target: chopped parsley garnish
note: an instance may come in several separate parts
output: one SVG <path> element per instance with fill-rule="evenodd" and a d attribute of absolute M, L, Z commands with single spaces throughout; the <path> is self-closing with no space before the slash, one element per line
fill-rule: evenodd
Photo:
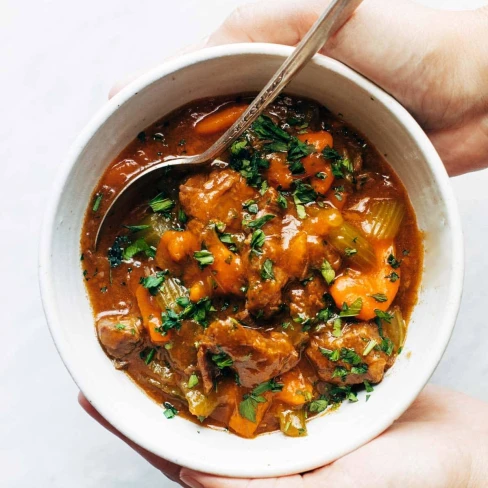
<path fill-rule="evenodd" d="M 366 347 L 363 352 L 363 356 L 367 356 L 374 348 L 377 344 L 376 340 L 372 339 L 368 342 L 368 343 Z"/>
<path fill-rule="evenodd" d="M 180 297 L 175 301 L 179 306 L 183 308 L 182 312 L 179 315 L 180 320 L 184 320 L 189 319 L 193 320 L 203 327 L 208 327 L 208 317 L 210 313 L 216 311 L 211 302 L 210 298 L 206 297 L 201 299 L 196 302 L 193 302 L 188 299 L 188 297 Z"/>
<path fill-rule="evenodd" d="M 261 115 L 252 125 L 252 130 L 257 134 L 260 139 L 275 141 L 287 142 L 291 140 L 292 136 L 282 129 L 277 125 L 273 122 L 271 118 L 265 115 Z"/>
<path fill-rule="evenodd" d="M 341 156 L 337 151 L 329 146 L 327 146 L 322 152 L 324 158 L 330 160 L 332 164 L 332 172 L 334 176 L 340 178 L 344 178 L 346 173 L 353 173 L 353 168 L 352 164 L 350 160 Z"/>
<path fill-rule="evenodd" d="M 126 325 L 122 323 L 118 323 L 114 325 L 115 329 L 121 331 L 121 330 L 125 330 L 126 329 Z"/>
<path fill-rule="evenodd" d="M 340 359 L 347 363 L 355 366 L 360 364 L 362 360 L 360 356 L 358 355 L 354 349 L 342 347 L 340 351 Z"/>
<path fill-rule="evenodd" d="M 401 260 L 397 260 L 393 254 L 390 254 L 387 259 L 388 264 L 394 269 L 395 269 L 399 268 L 401 264 Z"/>
<path fill-rule="evenodd" d="M 400 277 L 396 272 L 393 272 L 388 275 L 384 277 L 387 278 L 392 282 L 396 282 Z"/>
<path fill-rule="evenodd" d="M 219 235 L 219 238 L 222 243 L 226 244 L 229 250 L 235 253 L 237 252 L 237 247 L 233 239 L 233 238 L 232 234 L 228 233 L 223 233 Z"/>
<path fill-rule="evenodd" d="M 341 337 L 342 333 L 342 322 L 340 318 L 336 318 L 333 323 L 333 333 L 334 337 Z"/>
<path fill-rule="evenodd" d="M 248 146 L 248 144 L 247 140 L 243 139 L 239 139 L 239 140 L 234 141 L 230 149 L 232 155 L 237 156 Z"/>
<path fill-rule="evenodd" d="M 186 214 L 183 209 L 180 208 L 178 211 L 178 220 L 183 224 L 185 224 L 188 220 L 188 218 Z"/>
<path fill-rule="evenodd" d="M 203 249 L 204 250 L 194 252 L 193 257 L 194 255 L 194 258 L 198 263 L 201 269 L 205 268 L 205 267 L 214 263 L 214 257 L 212 253 L 210 251 Z"/>
<path fill-rule="evenodd" d="M 317 198 L 317 194 L 311 185 L 302 183 L 297 181 L 295 190 L 293 193 L 294 202 L 296 206 L 297 214 L 300 219 L 306 218 L 305 204 L 315 201 Z"/>
<path fill-rule="evenodd" d="M 319 413 L 323 411 L 325 411 L 328 406 L 329 403 L 325 396 L 322 396 L 317 399 L 312 401 L 309 405 L 308 407 L 310 412 L 313 413 Z"/>
<path fill-rule="evenodd" d="M 314 146 L 301 141 L 297 138 L 293 137 L 290 142 L 289 146 L 288 157 L 288 161 L 291 162 L 299 160 L 304 157 L 310 154 L 315 152 Z"/>
<path fill-rule="evenodd" d="M 101 202 L 103 198 L 103 193 L 100 192 L 99 194 L 98 192 L 95 198 L 92 210 L 93 212 L 97 212 L 99 210 Z"/>
<path fill-rule="evenodd" d="M 242 207 L 247 210 L 250 214 L 257 214 L 259 209 L 257 203 L 254 201 L 256 200 L 248 200 L 242 204 Z"/>
<path fill-rule="evenodd" d="M 178 411 L 174 406 L 167 402 L 164 402 L 164 408 L 165 406 L 164 414 L 167 419 L 171 419 L 175 417 L 178 413 Z"/>
<path fill-rule="evenodd" d="M 145 277 L 140 277 L 140 284 L 142 284 L 144 288 L 148 289 L 148 290 L 152 296 L 157 295 L 158 291 L 165 280 L 165 276 L 169 273 L 166 269 L 165 271 L 159 271 L 152 275 Z"/>
<path fill-rule="evenodd" d="M 374 389 L 371 385 L 366 379 L 363 383 L 365 388 L 366 392 L 370 393 L 374 391 Z"/>
<path fill-rule="evenodd" d="M 269 259 L 266 259 L 261 270 L 261 278 L 264 280 L 274 280 L 275 276 L 273 270 L 273 261 Z"/>
<path fill-rule="evenodd" d="M 370 296 L 378 302 L 383 303 L 381 302 L 386 302 L 388 299 L 386 295 L 382 293 L 377 293 Z"/>
<path fill-rule="evenodd" d="M 261 249 L 264 244 L 266 239 L 266 235 L 265 234 L 261 229 L 258 229 L 253 232 L 250 243 L 251 251 L 252 252 L 256 254 L 261 254 Z"/>
<path fill-rule="evenodd" d="M 108 249 L 108 260 L 111 268 L 115 268 L 115 267 L 119 266 L 124 258 L 124 250 L 123 245 L 129 243 L 129 238 L 126 236 L 117 236 L 114 241 L 113 245 Z"/>
<path fill-rule="evenodd" d="M 348 247 L 346 247 L 344 251 L 344 252 L 347 257 L 351 257 L 357 254 L 357 249 Z"/>
<path fill-rule="evenodd" d="M 194 373 L 192 373 L 189 378 L 187 385 L 188 388 L 194 388 L 199 382 L 198 376 Z"/>
<path fill-rule="evenodd" d="M 346 368 L 342 366 L 337 366 L 334 370 L 332 376 L 332 378 L 338 377 L 341 378 L 345 378 L 348 374 L 348 372 Z"/>
<path fill-rule="evenodd" d="M 155 330 L 163 335 L 166 335 L 170 330 L 174 329 L 179 330 L 182 324 L 180 316 L 172 309 L 168 309 L 167 311 L 162 313 L 161 318 L 162 316 L 162 325 Z"/>
<path fill-rule="evenodd" d="M 165 198 L 163 193 L 160 193 L 151 200 L 149 201 L 149 205 L 153 211 L 153 212 L 167 214 L 175 207 L 175 202 L 169 198 Z"/>
<path fill-rule="evenodd" d="M 259 229 L 264 226 L 267 222 L 275 218 L 275 215 L 271 214 L 266 214 L 252 221 L 250 220 L 243 220 L 242 225 L 249 228 L 254 229 Z"/>
<path fill-rule="evenodd" d="M 220 369 L 225 369 L 223 368 L 229 367 L 233 365 L 233 360 L 225 353 L 222 352 L 217 354 L 213 354 L 211 357 L 212 362 Z"/>
<path fill-rule="evenodd" d="M 320 271 L 323 277 L 328 285 L 331 285 L 335 278 L 335 272 L 330 263 L 325 258 L 321 266 Z"/>
<path fill-rule="evenodd" d="M 137 253 L 144 252 L 147 257 L 152 258 L 155 256 L 156 252 L 155 248 L 151 246 L 142 238 L 141 239 L 137 239 L 134 243 L 130 244 L 124 251 L 123 256 L 124 260 L 129 260 L 133 258 Z"/>
<path fill-rule="evenodd" d="M 149 365 L 152 361 L 153 360 L 156 353 L 156 349 L 154 348 L 147 348 L 142 351 L 141 352 L 139 356 L 143 360 L 146 365 Z"/>
<path fill-rule="evenodd" d="M 402 253 L 404 256 L 409 256 L 410 252 L 409 250 L 405 249 L 404 249 Z"/>
<path fill-rule="evenodd" d="M 134 233 L 151 228 L 151 225 L 147 225 L 143 224 L 145 225 L 124 225 L 124 227 L 128 229 L 131 233 Z"/>
<path fill-rule="evenodd" d="M 280 207 L 284 209 L 287 209 L 288 205 L 287 199 L 285 197 L 281 192 L 278 192 L 277 202 Z"/>
<path fill-rule="evenodd" d="M 383 338 L 379 348 L 389 356 L 393 353 L 394 345 L 392 341 L 388 338 Z"/>
<path fill-rule="evenodd" d="M 350 373 L 359 375 L 366 374 L 368 370 L 368 366 L 365 364 L 363 363 L 356 366 L 352 366 L 351 369 Z"/>
<path fill-rule="evenodd" d="M 324 172 L 319 172 L 315 174 L 315 177 L 319 179 L 324 180 L 327 178 L 327 174 Z"/>
<path fill-rule="evenodd" d="M 354 302 L 349 305 L 345 302 L 344 302 L 341 310 L 339 314 L 340 317 L 352 317 L 357 316 L 360 312 L 362 308 L 363 302 L 361 296 L 354 301 Z"/>
<path fill-rule="evenodd" d="M 393 320 L 394 315 L 390 313 L 377 309 L 374 310 L 376 317 L 377 317 L 382 320 L 387 321 L 385 322 L 391 323 L 392 318 Z"/>
<path fill-rule="evenodd" d="M 239 412 L 242 417 L 256 424 L 256 410 L 259 403 L 264 403 L 267 401 L 265 397 L 261 396 L 267 391 L 278 392 L 282 390 L 284 385 L 280 383 L 276 383 L 273 379 L 266 382 L 262 383 L 253 389 L 251 393 L 245 394 L 239 405 Z"/>
<path fill-rule="evenodd" d="M 340 358 L 340 352 L 338 349 L 332 350 L 320 347 L 319 348 L 320 352 L 328 359 L 333 362 L 337 362 Z"/>

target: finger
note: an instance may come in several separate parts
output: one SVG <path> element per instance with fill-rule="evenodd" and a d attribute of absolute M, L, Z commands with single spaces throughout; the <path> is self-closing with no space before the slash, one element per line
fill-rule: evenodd
<path fill-rule="evenodd" d="M 104 427 L 122 440 L 143 457 L 151 464 L 162 472 L 173 481 L 179 482 L 180 480 L 179 476 L 181 467 L 161 458 L 141 447 L 126 437 L 118 431 L 100 415 L 96 409 L 91 405 L 84 395 L 80 392 L 78 396 L 78 400 L 80 405 L 87 413 Z"/>
<path fill-rule="evenodd" d="M 108 99 L 111 99 L 113 97 L 129 84 L 147 72 L 147 70 L 139 70 L 129 75 L 123 79 L 115 83 L 109 91 Z M 167 61 L 173 59 L 177 57 L 203 48 L 207 46 L 207 38 L 204 39 L 185 47 L 171 56 L 162 61 Z"/>
<path fill-rule="evenodd" d="M 304 488 L 303 479 L 301 475 L 295 475 L 278 478 L 256 479 L 240 479 L 223 477 L 219 477 L 183 468 L 180 477 L 182 481 L 192 488 Z"/>

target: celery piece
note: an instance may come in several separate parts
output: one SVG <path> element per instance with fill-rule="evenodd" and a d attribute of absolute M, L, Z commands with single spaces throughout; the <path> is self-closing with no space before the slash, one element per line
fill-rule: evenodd
<path fill-rule="evenodd" d="M 307 431 L 305 410 L 303 408 L 298 410 L 287 409 L 283 408 L 279 412 L 280 430 L 286 435 L 292 437 L 302 437 L 307 435 Z"/>
<path fill-rule="evenodd" d="M 396 200 L 379 200 L 374 202 L 371 206 L 367 219 L 369 226 L 369 234 L 372 238 L 380 240 L 383 239 L 394 239 L 398 232 L 406 211 L 404 204 Z"/>
<path fill-rule="evenodd" d="M 376 256 L 372 245 L 365 237 L 362 231 L 353 225 L 347 222 L 343 222 L 341 226 L 330 230 L 328 240 L 341 254 L 349 259 L 351 263 L 356 264 L 360 269 L 365 270 L 369 269 L 376 264 Z"/>

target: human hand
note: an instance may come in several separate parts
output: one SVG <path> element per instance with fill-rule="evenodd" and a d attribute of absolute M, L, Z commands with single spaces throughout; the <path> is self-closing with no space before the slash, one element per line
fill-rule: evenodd
<path fill-rule="evenodd" d="M 459 393 L 429 384 L 406 413 L 384 433 L 366 445 L 329 465 L 304 474 L 275 478 L 257 480 L 224 478 L 197 472 L 175 465 L 148 452 L 127 439 L 104 420 L 80 393 L 79 400 L 83 408 L 99 422 L 130 445 L 154 466 L 170 478 L 185 487 L 196 488 L 318 488 L 328 486 L 339 486 L 343 488 L 376 488 L 398 486 L 405 488 L 484 488 L 488 477 L 488 405 Z"/>
<path fill-rule="evenodd" d="M 365 0 L 352 17 L 320 52 L 343 62 L 373 81 L 391 94 L 410 111 L 430 137 L 451 176 L 488 167 L 488 35 L 488 7 L 476 11 L 454 12 L 439 11 L 426 8 L 407 0 Z M 241 42 L 266 42 L 289 45 L 297 44 L 331 0 L 267 0 L 238 8 L 207 41 L 207 46 Z"/>

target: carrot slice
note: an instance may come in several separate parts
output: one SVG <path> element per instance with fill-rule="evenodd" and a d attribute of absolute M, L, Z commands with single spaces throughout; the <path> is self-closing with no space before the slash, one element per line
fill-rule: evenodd
<path fill-rule="evenodd" d="M 241 115 L 247 109 L 248 105 L 233 105 L 235 106 L 226 107 L 205 117 L 196 124 L 195 129 L 196 133 L 200 135 L 212 135 L 223 131 L 229 128 Z"/>
<path fill-rule="evenodd" d="M 333 147 L 333 137 L 329 132 L 325 131 L 319 131 L 317 132 L 312 132 L 298 135 L 297 137 L 300 141 L 305 142 L 314 146 L 316 151 L 319 152 L 323 151 L 326 146 Z"/>
<path fill-rule="evenodd" d="M 313 388 L 312 384 L 306 379 L 298 368 L 295 368 L 290 371 L 282 375 L 280 382 L 284 384 L 283 388 L 280 392 L 276 394 L 275 398 L 288 404 L 298 406 L 304 404 L 312 398 Z"/>
<path fill-rule="evenodd" d="M 239 403 L 236 404 L 236 407 L 229 421 L 229 427 L 237 434 L 248 439 L 254 437 L 256 431 L 266 412 L 271 404 L 270 398 L 271 400 L 272 392 L 267 392 L 262 395 L 266 400 L 265 402 L 257 403 L 255 413 L 256 421 L 255 423 L 241 416 L 239 410 Z"/>
<path fill-rule="evenodd" d="M 172 335 L 172 331 L 169 331 L 165 336 L 155 330 L 162 325 L 161 310 L 157 304 L 155 298 L 150 294 L 148 290 L 139 284 L 135 292 L 137 301 L 141 314 L 143 323 L 147 330 L 153 343 L 161 344 L 170 341 Z"/>
<path fill-rule="evenodd" d="M 372 320 L 376 315 L 375 310 L 387 311 L 390 307 L 398 291 L 400 282 L 400 270 L 392 268 L 388 261 L 389 256 L 395 254 L 395 247 L 392 240 L 388 241 L 380 241 L 375 244 L 375 251 L 378 261 L 378 265 L 371 271 L 363 273 L 349 269 L 348 273 L 338 277 L 330 288 L 330 292 L 337 306 L 341 309 L 344 303 L 349 306 L 360 297 L 362 301 L 362 307 L 357 317 L 362 320 Z"/>

